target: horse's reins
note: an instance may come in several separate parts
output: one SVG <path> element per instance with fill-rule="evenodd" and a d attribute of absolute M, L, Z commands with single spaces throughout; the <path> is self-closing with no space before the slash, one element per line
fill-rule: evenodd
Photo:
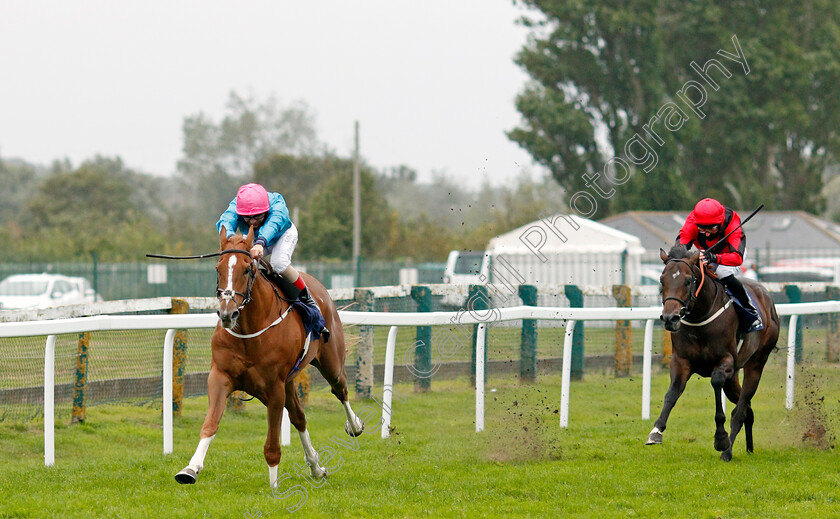
<path fill-rule="evenodd" d="M 252 300 L 251 292 L 257 275 L 257 266 L 252 262 L 249 271 L 249 279 L 247 289 L 245 293 L 237 291 L 223 290 L 218 286 L 218 278 L 216 288 L 217 298 L 222 299 L 233 299 L 234 295 L 238 295 L 242 298 L 242 302 L 236 307 L 239 312 Z M 240 249 L 228 249 L 216 252 L 198 255 L 184 256 L 178 256 L 158 254 L 146 254 L 146 257 L 168 259 L 201 259 L 219 256 L 226 254 L 239 253 L 244 254 L 253 260 L 253 257 L 248 250 Z M 227 332 L 235 337 L 243 339 L 253 338 L 259 336 L 272 327 L 283 321 L 292 308 L 291 303 L 286 310 L 273 322 L 263 329 L 252 334 L 239 334 L 227 328 L 224 328 Z M 291 302 L 279 295 L 275 287 L 275 293 L 279 299 L 289 302 Z"/>

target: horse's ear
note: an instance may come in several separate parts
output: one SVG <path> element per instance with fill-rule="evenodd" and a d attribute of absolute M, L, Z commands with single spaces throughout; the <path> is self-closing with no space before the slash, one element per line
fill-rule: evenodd
<path fill-rule="evenodd" d="M 667 263 L 668 259 L 668 255 L 661 247 L 660 249 L 660 257 L 663 262 L 663 263 Z"/>
<path fill-rule="evenodd" d="M 227 239 L 227 231 L 224 225 L 222 225 L 220 232 L 219 239 L 220 237 L 220 250 L 223 250 L 228 240 Z"/>
<path fill-rule="evenodd" d="M 701 253 L 700 250 L 696 251 L 689 257 L 689 261 L 692 265 L 696 265 L 700 257 Z"/>
<path fill-rule="evenodd" d="M 250 250 L 251 247 L 253 242 L 254 236 L 254 230 L 253 226 L 249 226 L 249 231 L 246 237 L 247 245 Z"/>

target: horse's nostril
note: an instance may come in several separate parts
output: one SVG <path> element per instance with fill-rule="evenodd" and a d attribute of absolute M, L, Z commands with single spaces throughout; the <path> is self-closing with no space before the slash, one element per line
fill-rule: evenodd
<path fill-rule="evenodd" d="M 235 310 L 231 315 L 231 320 L 236 320 L 239 316 L 240 313 L 239 310 Z"/>

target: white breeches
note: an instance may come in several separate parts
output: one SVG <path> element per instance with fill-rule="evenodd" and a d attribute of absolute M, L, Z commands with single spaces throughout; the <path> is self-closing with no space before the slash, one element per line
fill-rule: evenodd
<path fill-rule="evenodd" d="M 719 279 L 727 277 L 733 275 L 740 275 L 741 271 L 740 266 L 736 266 L 718 265 L 715 270 L 716 275 Z"/>
<path fill-rule="evenodd" d="M 269 261 L 275 273 L 282 274 L 291 263 L 291 258 L 298 240 L 298 231 L 293 223 L 290 228 L 272 246 L 266 250 L 266 256 L 270 255 Z"/>

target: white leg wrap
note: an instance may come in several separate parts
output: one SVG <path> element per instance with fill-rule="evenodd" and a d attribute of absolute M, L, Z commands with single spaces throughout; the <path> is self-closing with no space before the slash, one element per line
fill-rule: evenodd
<path fill-rule="evenodd" d="M 354 431 L 358 433 L 361 432 L 362 426 L 361 422 L 355 414 L 350 406 L 349 401 L 345 401 L 343 404 L 347 420 Z"/>
<path fill-rule="evenodd" d="M 318 464 L 318 455 L 312 444 L 308 430 L 299 431 L 300 440 L 303 448 L 304 454 L 305 459 L 310 466 Z"/>
<path fill-rule="evenodd" d="M 280 465 L 275 465 L 274 467 L 268 466 L 269 470 L 270 486 L 272 488 L 276 488 L 277 484 L 278 474 L 278 466 Z"/>
<path fill-rule="evenodd" d="M 325 468 L 320 466 L 319 455 L 313 446 L 307 429 L 303 431 L 299 431 L 300 438 L 304 453 L 305 460 L 310 467 L 310 473 L 312 477 L 317 478 L 325 477 L 327 473 Z"/>
<path fill-rule="evenodd" d="M 201 439 L 195 452 L 189 463 L 188 467 L 195 471 L 197 475 L 203 468 L 203 464 L 210 445 L 215 435 Z"/>

